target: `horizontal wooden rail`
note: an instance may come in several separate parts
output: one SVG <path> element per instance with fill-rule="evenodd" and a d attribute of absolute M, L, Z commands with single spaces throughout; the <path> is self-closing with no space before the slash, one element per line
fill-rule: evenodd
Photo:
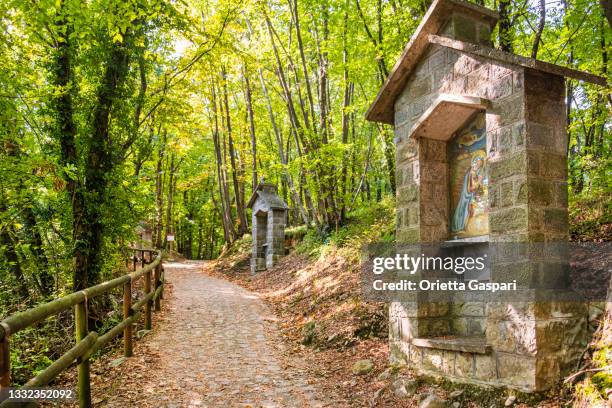
<path fill-rule="evenodd" d="M 141 253 L 142 268 L 122 276 L 85 289 L 8 317 L 0 322 L 0 388 L 10 386 L 10 366 L 9 339 L 11 335 L 49 317 L 74 307 L 76 344 L 72 348 L 35 377 L 25 384 L 22 389 L 48 385 L 52 380 L 76 362 L 78 366 L 78 395 L 80 407 L 91 407 L 89 371 L 89 359 L 93 354 L 122 333 L 124 338 L 124 355 L 129 358 L 132 354 L 132 327 L 141 315 L 141 309 L 145 307 L 145 328 L 150 329 L 152 324 L 151 313 L 153 304 L 158 311 L 159 301 L 162 296 L 164 283 L 161 251 L 146 249 L 128 248 Z M 88 315 L 87 304 L 89 299 L 107 293 L 122 285 L 124 293 L 123 320 L 101 336 L 94 332 L 88 333 Z M 132 285 L 139 277 L 144 277 L 144 296 L 132 306 Z M 15 404 L 8 401 L 0 402 L 0 408 L 10 407 Z M 145 252 L 149 254 L 150 263 L 145 265 Z M 158 255 L 152 260 L 154 252 Z"/>
<path fill-rule="evenodd" d="M 97 333 L 91 332 L 83 340 L 78 343 L 61 357 L 40 373 L 29 381 L 21 388 L 22 390 L 39 387 L 43 387 L 47 385 L 62 372 L 73 364 L 75 360 L 76 360 L 82 356 L 95 344 L 98 337 Z M 0 406 L 0 408 L 18 407 L 23 407 L 23 403 L 4 401 Z"/>
<path fill-rule="evenodd" d="M 137 321 L 141 314 L 136 314 L 124 320 L 113 328 L 103 335 L 98 337 L 95 343 L 88 349 L 87 353 L 83 355 L 81 359 L 85 360 L 91 357 L 95 353 L 116 337 L 123 332 L 126 327 L 133 324 Z"/>
<path fill-rule="evenodd" d="M 134 281 L 139 277 L 152 270 L 161 262 L 161 252 L 150 265 L 149 264 L 142 268 L 131 273 L 83 290 L 71 294 L 8 317 L 0 322 L 0 338 L 1 336 L 14 334 L 46 318 L 67 310 L 76 305 L 84 301 L 106 293 L 130 280 Z"/>
<path fill-rule="evenodd" d="M 132 307 L 132 311 L 135 311 L 140 309 L 144 306 L 150 301 L 152 300 L 155 293 L 153 292 L 151 292 L 146 295 L 133 306 Z"/>

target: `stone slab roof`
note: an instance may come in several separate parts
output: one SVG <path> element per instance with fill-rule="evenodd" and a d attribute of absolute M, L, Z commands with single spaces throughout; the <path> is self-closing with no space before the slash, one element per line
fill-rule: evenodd
<path fill-rule="evenodd" d="M 452 137 L 455 132 L 460 128 L 477 112 L 485 109 L 490 105 L 490 101 L 483 98 L 475 97 L 441 94 L 421 116 L 414 124 L 409 133 L 409 137 L 414 138 L 418 138 L 422 137 L 445 141 Z"/>
<path fill-rule="evenodd" d="M 264 201 L 267 207 L 271 209 L 286 209 L 290 208 L 287 205 L 276 193 L 277 190 L 275 185 L 264 183 L 259 183 L 247 204 L 247 208 L 252 208 L 253 205 L 258 198 Z"/>
<path fill-rule="evenodd" d="M 497 22 L 499 16 L 496 12 L 487 8 L 459 0 L 434 0 L 420 24 L 405 48 L 366 114 L 366 120 L 394 124 L 394 102 L 403 90 L 412 71 L 418 63 L 430 44 L 437 44 L 463 52 L 556 75 L 590 82 L 600 85 L 606 85 L 606 79 L 592 74 L 520 56 L 483 45 L 468 43 L 437 35 L 455 10 L 465 14 L 477 15 L 480 20 L 487 21 L 493 28 Z"/>
<path fill-rule="evenodd" d="M 432 34 L 428 36 L 429 43 L 436 44 L 470 54 L 513 65 L 515 65 L 551 74 L 574 79 L 588 82 L 602 86 L 607 86 L 607 78 L 593 74 L 526 57 L 485 46 L 470 43 Z"/>

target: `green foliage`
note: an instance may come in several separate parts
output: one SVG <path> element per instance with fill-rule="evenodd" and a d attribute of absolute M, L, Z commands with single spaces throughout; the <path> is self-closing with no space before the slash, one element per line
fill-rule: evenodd
<path fill-rule="evenodd" d="M 10 351 L 11 363 L 11 377 L 14 384 L 19 385 L 23 384 L 46 368 L 50 364 L 62 355 L 66 350 L 72 346 L 71 342 L 73 337 L 71 321 L 66 313 L 63 313 L 58 316 L 49 319 L 35 327 L 28 328 L 11 336 L 11 347 Z"/>
<path fill-rule="evenodd" d="M 609 198 L 610 193 L 589 194 L 583 191 L 580 195 L 572 195 L 570 203 L 570 232 L 574 240 L 599 241 L 599 240 L 608 241 L 612 240 L 612 203 Z"/>
<path fill-rule="evenodd" d="M 348 214 L 348 220 L 347 224 L 336 230 L 326 234 L 320 234 L 314 229 L 310 229 L 296 248 L 296 252 L 313 257 L 323 256 L 330 251 L 339 251 L 346 256 L 352 259 L 357 259 L 362 246 L 372 243 L 385 242 L 392 242 L 395 238 L 395 199 L 390 196 L 385 196 L 382 200 L 356 209 Z"/>

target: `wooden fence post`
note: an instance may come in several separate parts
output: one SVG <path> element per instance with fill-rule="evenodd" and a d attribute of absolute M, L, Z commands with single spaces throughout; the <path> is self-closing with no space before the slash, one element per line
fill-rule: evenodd
<path fill-rule="evenodd" d="M 144 267 L 145 265 L 145 251 L 143 250 L 141 250 L 141 267 Z"/>
<path fill-rule="evenodd" d="M 155 267 L 154 274 L 154 291 L 158 291 L 157 290 L 161 285 L 160 277 L 161 273 L 161 262 Z M 161 310 L 161 306 L 160 299 L 161 294 L 160 292 L 160 296 L 156 297 L 154 301 L 154 309 L 155 311 L 159 311 Z"/>
<path fill-rule="evenodd" d="M 9 336 L 5 332 L 0 340 L 0 389 L 6 387 L 10 387 L 10 365 Z"/>
<path fill-rule="evenodd" d="M 131 279 L 124 284 L 123 292 L 123 318 L 124 320 L 128 318 L 132 315 L 132 284 Z M 124 353 L 125 357 L 131 357 L 133 354 L 133 345 L 132 347 L 133 335 L 132 324 L 130 324 L 125 327 L 123 337 L 124 335 Z"/>
<path fill-rule="evenodd" d="M 133 257 L 133 271 L 137 270 L 136 269 L 137 263 L 137 259 L 136 252 L 134 252 Z"/>
<path fill-rule="evenodd" d="M 152 306 L 152 300 L 148 300 L 145 305 L 145 330 L 151 330 L 152 324 L 152 318 L 151 314 Z M 152 281 L 151 271 L 147 271 L 145 275 L 144 289 L 145 295 L 149 295 L 151 292 L 151 279 Z"/>
<path fill-rule="evenodd" d="M 162 300 L 164 299 L 164 284 L 165 283 L 161 282 L 162 286 L 162 289 L 161 289 L 159 298 Z M 160 279 L 161 281 L 161 277 L 164 276 L 164 270 L 163 263 L 162 265 L 160 261 Z M 165 277 L 164 278 L 165 280 Z"/>
<path fill-rule="evenodd" d="M 80 408 L 90 408 L 91 406 L 90 371 L 89 370 L 89 359 L 83 359 L 78 365 L 78 396 Z M 77 343 L 86 337 L 88 333 L 88 323 L 87 300 L 86 298 L 84 301 L 75 305 L 75 335 Z"/>

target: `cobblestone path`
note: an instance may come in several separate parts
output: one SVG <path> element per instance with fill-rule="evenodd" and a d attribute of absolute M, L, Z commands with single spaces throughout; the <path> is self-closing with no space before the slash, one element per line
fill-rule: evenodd
<path fill-rule="evenodd" d="M 316 396 L 316 390 L 309 383 L 306 375 L 298 363 L 284 364 L 286 354 L 270 311 L 262 301 L 246 290 L 234 284 L 207 276 L 200 272 L 202 264 L 195 262 L 165 263 L 166 281 L 173 285 L 173 294 L 162 302 L 169 310 L 160 325 L 143 339 L 141 349 L 135 351 L 135 357 L 127 360 L 125 369 L 139 373 L 134 380 L 138 383 L 126 384 L 124 378 L 99 393 L 105 396 L 96 406 L 117 407 L 135 406 L 142 407 L 310 407 L 325 406 Z M 137 366 L 140 354 L 141 366 Z"/>

